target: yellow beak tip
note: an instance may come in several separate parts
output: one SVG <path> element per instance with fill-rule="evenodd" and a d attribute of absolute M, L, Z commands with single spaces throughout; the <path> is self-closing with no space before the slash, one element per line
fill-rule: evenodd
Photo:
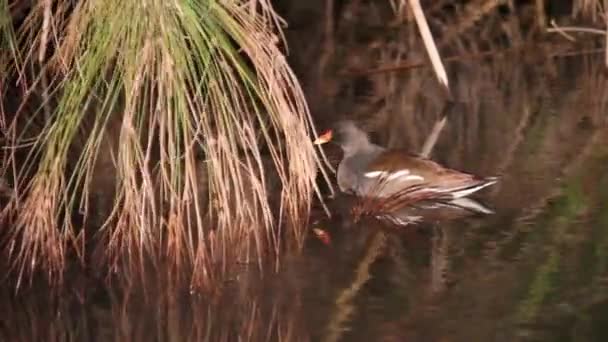
<path fill-rule="evenodd" d="M 330 141 L 331 141 L 333 133 L 330 129 L 329 131 L 327 131 L 322 134 L 316 139 L 313 142 L 314 145 L 319 145 L 324 144 Z"/>

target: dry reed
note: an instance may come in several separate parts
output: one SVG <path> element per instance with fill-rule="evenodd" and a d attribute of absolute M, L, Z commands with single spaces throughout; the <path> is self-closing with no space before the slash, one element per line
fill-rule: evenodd
<path fill-rule="evenodd" d="M 312 144 L 305 144 L 314 129 L 300 86 L 286 62 L 282 49 L 281 20 L 267 0 L 243 1 L 152 2 L 88 0 L 72 6 L 67 2 L 39 2 L 25 12 L 27 16 L 15 34 L 14 56 L 25 56 L 24 65 L 37 64 L 39 70 L 23 81 L 27 89 L 21 102 L 33 101 L 28 95 L 40 90 L 43 99 L 37 110 L 29 111 L 22 104 L 7 124 L 9 160 L 8 170 L 13 170 L 15 193 L 5 217 L 16 217 L 8 232 L 8 252 L 21 279 L 42 270 L 52 282 L 61 282 L 70 254 L 77 254 L 86 262 L 91 254 L 80 241 L 100 236 L 106 264 L 114 271 L 124 267 L 136 276 L 147 263 L 168 262 L 177 273 L 185 272 L 196 286 L 232 268 L 235 261 L 254 259 L 261 268 L 267 258 L 277 261 L 286 246 L 301 246 L 310 203 L 316 190 L 315 178 L 319 169 L 325 174 Z M 7 85 L 18 75 L 31 74 L 7 55 L 2 55 L 2 64 L 10 70 L 1 81 Z M 279 193 L 276 210 L 270 207 L 271 193 Z M 81 217 L 88 226 L 73 223 L 75 215 Z M 29 149 L 21 148 L 28 136 Z M 105 201 L 106 209 L 95 206 Z"/>

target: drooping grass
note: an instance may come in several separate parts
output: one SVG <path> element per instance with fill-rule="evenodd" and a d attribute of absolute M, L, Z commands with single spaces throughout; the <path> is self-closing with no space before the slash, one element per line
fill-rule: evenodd
<path fill-rule="evenodd" d="M 42 68 L 52 76 L 48 93 L 54 94 L 57 104 L 29 151 L 12 148 L 12 153 L 27 153 L 26 163 L 15 166 L 18 192 L 11 205 L 17 218 L 9 233 L 9 253 L 20 275 L 27 276 L 41 269 L 54 281 L 60 281 L 66 266 L 66 256 L 73 251 L 82 257 L 87 254 L 80 240 L 90 237 L 89 230 L 73 226 L 72 213 L 79 212 L 87 219 L 96 208 L 90 202 L 99 191 L 112 193 L 112 210 L 102 218 L 106 258 L 112 268 L 125 264 L 137 270 L 147 258 L 164 259 L 182 271 L 193 265 L 192 282 L 201 286 L 215 271 L 208 268 L 219 263 L 224 271 L 235 258 L 255 258 L 261 266 L 264 255 L 278 257 L 282 248 L 280 227 L 287 226 L 295 246 L 303 241 L 302 224 L 307 216 L 319 163 L 309 138 L 311 122 L 303 94 L 281 51 L 280 20 L 268 1 L 158 1 L 88 0 L 71 7 L 61 0 L 50 9 L 44 1 L 35 4 L 18 33 L 23 54 L 32 59 L 41 46 L 53 47 Z M 268 199 L 272 190 L 280 191 L 279 215 L 273 215 Z M 20 126 L 16 118 L 10 128 L 21 138 L 31 126 Z M 269 189 L 270 170 L 279 181 L 280 189 Z M 115 189 L 98 189 L 110 177 Z M 51 33 L 43 31 L 51 9 Z M 37 113 L 19 113 L 17 117 L 41 115 Z M 11 145 L 20 146 L 19 138 L 14 138 Z M 34 170 L 30 177 L 24 170 Z"/>
<path fill-rule="evenodd" d="M 0 60 L 0 72 L 4 75 L 8 70 L 8 64 L 11 63 L 18 64 L 20 60 L 18 54 L 18 50 L 16 46 L 16 39 L 14 30 L 12 26 L 12 21 L 9 13 L 9 0 L 0 0 L 0 49 L 2 56 L 2 60 Z"/>

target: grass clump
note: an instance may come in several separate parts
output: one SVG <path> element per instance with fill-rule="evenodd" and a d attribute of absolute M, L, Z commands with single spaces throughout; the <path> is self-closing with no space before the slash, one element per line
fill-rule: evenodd
<path fill-rule="evenodd" d="M 105 265 L 134 267 L 137 271 L 147 260 L 168 262 L 180 271 L 188 270 L 193 284 L 203 284 L 236 259 L 255 257 L 261 266 L 264 255 L 279 256 L 282 247 L 279 227 L 289 223 L 292 242 L 302 242 L 301 222 L 307 217 L 319 163 L 308 137 L 312 127 L 310 117 L 300 86 L 292 73 L 281 50 L 280 21 L 268 0 L 242 1 L 185 1 L 89 0 L 77 1 L 34 2 L 22 24 L 15 24 L 18 44 L 12 52 L 1 57 L 10 70 L 1 82 L 5 85 L 23 76 L 25 64 L 33 69 L 22 103 L 29 100 L 26 95 L 37 91 L 43 99 L 35 111 L 18 110 L 15 115 L 2 114 L 8 119 L 6 149 L 11 156 L 5 167 L 16 191 L 4 213 L 13 220 L 8 231 L 7 246 L 13 264 L 21 277 L 43 270 L 52 281 L 62 281 L 68 255 L 75 254 L 85 261 L 89 254 L 85 247 L 93 234 L 74 222 L 91 222 L 92 212 L 101 217 L 101 240 Z M 270 180 L 279 184 L 278 216 L 270 209 Z M 99 214 L 99 192 L 110 198 L 107 212 Z M 22 66 L 9 56 L 28 56 Z"/>

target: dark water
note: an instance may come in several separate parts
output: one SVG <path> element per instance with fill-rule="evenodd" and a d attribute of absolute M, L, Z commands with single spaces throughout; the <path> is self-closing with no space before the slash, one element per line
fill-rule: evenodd
<path fill-rule="evenodd" d="M 329 203 L 335 214 L 332 220 L 315 211 L 304 255 L 285 255 L 279 274 L 267 269 L 263 276 L 248 267 L 225 284 L 222 294 L 211 297 L 189 291 L 188 285 L 164 280 L 152 273 L 140 278 L 118 274 L 112 286 L 85 276 L 69 280 L 70 286 L 52 293 L 42 284 L 14 295 L 9 286 L 2 289 L 0 332 L 1 341 L 465 341 L 608 341 L 608 160 L 606 126 L 607 80 L 598 55 L 549 59 L 525 65 L 504 61 L 481 66 L 473 64 L 452 67 L 455 93 L 466 105 L 452 117 L 432 157 L 450 166 L 485 175 L 500 175 L 500 184 L 479 194 L 480 199 L 495 209 L 497 214 L 401 228 L 368 219 L 353 224 L 346 201 L 340 197 Z M 441 103 L 435 103 L 430 88 L 422 86 L 407 96 L 412 109 L 390 115 L 376 114 L 373 138 L 380 144 L 418 149 L 437 117 Z M 312 233 L 314 227 L 328 232 L 332 241 L 326 245 Z M 408 82 L 426 85 L 422 71 L 409 75 Z"/>

